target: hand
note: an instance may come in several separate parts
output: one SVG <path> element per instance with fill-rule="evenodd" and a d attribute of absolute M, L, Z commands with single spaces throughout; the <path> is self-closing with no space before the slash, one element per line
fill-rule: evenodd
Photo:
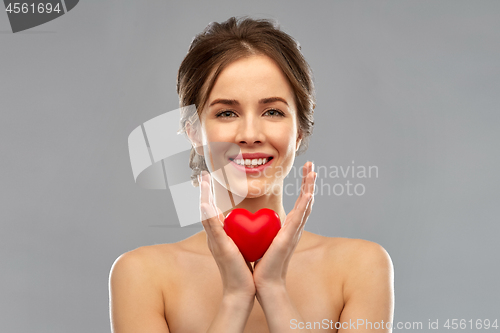
<path fill-rule="evenodd" d="M 278 288 L 283 290 L 285 287 L 285 283 L 288 266 L 293 253 L 299 241 L 306 222 L 311 212 L 314 199 L 314 190 L 317 173 L 313 172 L 314 167 L 312 162 L 306 162 L 303 168 L 301 191 L 294 207 L 286 217 L 283 225 L 263 257 L 254 263 L 253 278 L 257 291 L 258 301 L 260 292 Z"/>
<path fill-rule="evenodd" d="M 255 297 L 256 291 L 252 274 L 253 270 L 250 263 L 244 259 L 238 248 L 234 242 L 226 233 L 223 228 L 225 217 L 218 207 L 215 205 L 211 188 L 212 179 L 208 172 L 204 171 L 199 179 L 201 195 L 200 196 L 200 206 L 202 223 L 207 235 L 207 240 L 208 246 L 218 266 L 222 279 L 224 296 L 248 298 L 252 303 Z"/>

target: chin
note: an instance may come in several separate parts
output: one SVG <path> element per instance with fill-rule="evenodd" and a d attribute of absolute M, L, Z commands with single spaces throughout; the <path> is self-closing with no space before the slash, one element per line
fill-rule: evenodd
<path fill-rule="evenodd" d="M 232 182 L 230 190 L 232 194 L 242 198 L 242 199 L 247 198 L 256 198 L 268 194 L 272 188 L 271 184 L 264 181 L 252 179 L 249 179 L 246 181 L 241 180 L 237 182 Z"/>

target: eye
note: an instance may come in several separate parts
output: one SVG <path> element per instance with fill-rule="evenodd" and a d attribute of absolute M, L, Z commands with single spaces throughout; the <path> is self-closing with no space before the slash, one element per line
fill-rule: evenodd
<path fill-rule="evenodd" d="M 268 110 L 264 113 L 267 114 L 265 113 L 270 113 L 271 118 L 272 117 L 276 117 L 276 116 L 280 117 L 284 117 L 285 115 L 282 111 L 275 109 L 271 109 L 269 110 Z"/>
<path fill-rule="evenodd" d="M 224 110 L 216 114 L 216 117 L 219 118 L 226 118 L 237 117 L 237 115 L 231 110 Z M 272 117 L 285 117 L 284 111 L 283 113 L 282 111 L 275 109 L 268 109 L 264 114 L 270 113 L 269 114 L 269 116 Z"/>
<path fill-rule="evenodd" d="M 229 110 L 224 110 L 216 114 L 216 117 L 219 118 L 227 118 L 231 117 L 231 114 L 236 114 L 233 111 Z"/>

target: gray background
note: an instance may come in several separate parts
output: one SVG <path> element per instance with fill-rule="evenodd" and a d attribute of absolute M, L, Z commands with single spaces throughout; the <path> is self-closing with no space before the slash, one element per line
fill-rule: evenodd
<path fill-rule="evenodd" d="M 316 124 L 309 151 L 295 160 L 298 167 L 308 159 L 322 166 L 375 165 L 379 167 L 379 178 L 351 180 L 364 183 L 367 192 L 362 196 L 318 195 L 306 229 L 323 235 L 367 239 L 383 245 L 391 255 L 395 268 L 395 321 L 423 321 L 425 332 L 428 320 L 465 319 L 500 319 L 499 218 L 499 141 L 500 1 L 276 1 L 272 2 L 196 1 L 82 1 L 69 14 L 25 32 L 11 34 L 6 12 L 0 13 L 1 176 L 0 332 L 109 332 L 108 278 L 111 265 L 120 254 L 141 246 L 179 241 L 201 230 L 201 226 L 177 229 L 172 218 L 173 203 L 168 191 L 142 189 L 134 183 L 128 154 L 127 137 L 132 130 L 149 119 L 179 107 L 175 87 L 177 70 L 194 35 L 211 22 L 241 15 L 278 19 L 283 29 L 301 42 L 303 52 L 314 70 L 317 93 Z M 291 208 L 296 197 L 285 197 L 287 210 Z M 330 185 L 347 179 L 324 179 Z"/>

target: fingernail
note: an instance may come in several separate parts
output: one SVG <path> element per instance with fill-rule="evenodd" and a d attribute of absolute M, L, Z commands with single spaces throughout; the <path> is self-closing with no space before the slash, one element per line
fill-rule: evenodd
<path fill-rule="evenodd" d="M 310 162 L 312 163 L 312 167 L 311 171 L 314 171 L 314 162 Z"/>

